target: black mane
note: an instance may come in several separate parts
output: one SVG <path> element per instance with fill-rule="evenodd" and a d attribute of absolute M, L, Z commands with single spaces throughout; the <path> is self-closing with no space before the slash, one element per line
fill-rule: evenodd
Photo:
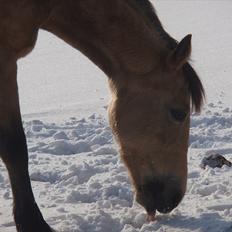
<path fill-rule="evenodd" d="M 164 29 L 157 15 L 153 6 L 149 0 L 128 0 L 129 4 L 137 10 L 141 12 L 141 9 L 143 14 L 147 19 L 148 19 L 154 28 L 159 34 L 161 38 L 167 41 L 167 47 L 171 50 L 175 49 L 177 46 L 178 42 L 169 35 Z M 203 86 L 199 77 L 195 71 L 189 63 L 187 63 L 183 66 L 183 70 L 185 77 L 187 83 L 188 83 L 190 95 L 191 95 L 192 107 L 196 112 L 200 112 L 204 100 L 205 94 Z"/>

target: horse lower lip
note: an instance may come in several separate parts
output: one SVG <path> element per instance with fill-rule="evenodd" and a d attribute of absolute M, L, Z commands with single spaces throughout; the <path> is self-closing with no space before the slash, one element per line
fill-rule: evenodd
<path fill-rule="evenodd" d="M 156 210 L 152 213 L 148 213 L 147 216 L 147 222 L 151 222 L 156 220 Z"/>

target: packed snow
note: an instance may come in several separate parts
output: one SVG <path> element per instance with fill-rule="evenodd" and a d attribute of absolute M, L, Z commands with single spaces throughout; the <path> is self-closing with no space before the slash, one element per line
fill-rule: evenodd
<path fill-rule="evenodd" d="M 186 195 L 180 205 L 168 215 L 157 214 L 157 220 L 150 223 L 146 222 L 146 214 L 143 208 L 134 201 L 133 190 L 125 167 L 119 157 L 117 148 L 107 121 L 106 111 L 109 98 L 109 93 L 107 89 L 107 80 L 103 73 L 92 64 L 82 55 L 48 33 L 41 31 L 36 49 L 26 58 L 19 61 L 19 87 L 23 117 L 23 122 L 28 143 L 30 175 L 36 199 L 44 216 L 49 224 L 56 230 L 60 232 L 180 232 L 232 232 L 232 168 L 225 165 L 221 168 L 200 167 L 203 158 L 211 154 L 220 154 L 232 162 L 232 66 L 231 62 L 232 46 L 232 33 L 230 29 L 232 20 L 232 3 L 228 1 L 177 1 L 168 0 L 164 1 L 153 1 L 159 16 L 168 32 L 179 39 L 189 33 L 193 33 L 193 64 L 201 77 L 207 93 L 207 102 L 204 107 L 202 114 L 192 114 L 191 123 L 188 158 L 188 183 Z M 15 231 L 12 215 L 12 197 L 8 176 L 4 165 L 0 161 L 0 232 L 11 232 Z"/>

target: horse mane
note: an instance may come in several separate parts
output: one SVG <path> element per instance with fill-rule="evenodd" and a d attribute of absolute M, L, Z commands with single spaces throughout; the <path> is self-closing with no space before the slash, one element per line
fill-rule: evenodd
<path fill-rule="evenodd" d="M 177 46 L 178 42 L 167 33 L 164 29 L 159 19 L 153 6 L 149 0 L 129 0 L 128 3 L 141 13 L 148 19 L 152 26 L 158 33 L 160 37 L 166 41 L 167 41 L 167 47 L 171 50 L 175 49 Z M 205 92 L 201 81 L 199 77 L 195 71 L 189 63 L 187 63 L 183 66 L 183 70 L 186 82 L 188 83 L 188 86 L 191 98 L 192 108 L 195 112 L 200 112 L 201 109 L 204 101 L 205 96 Z"/>

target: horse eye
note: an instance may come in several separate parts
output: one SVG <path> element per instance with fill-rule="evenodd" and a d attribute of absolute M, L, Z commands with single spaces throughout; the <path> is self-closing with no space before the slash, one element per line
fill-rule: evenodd
<path fill-rule="evenodd" d="M 171 115 L 174 120 L 178 122 L 183 122 L 185 119 L 187 115 L 187 112 L 183 111 L 184 110 L 175 109 L 171 109 L 170 112 Z"/>

